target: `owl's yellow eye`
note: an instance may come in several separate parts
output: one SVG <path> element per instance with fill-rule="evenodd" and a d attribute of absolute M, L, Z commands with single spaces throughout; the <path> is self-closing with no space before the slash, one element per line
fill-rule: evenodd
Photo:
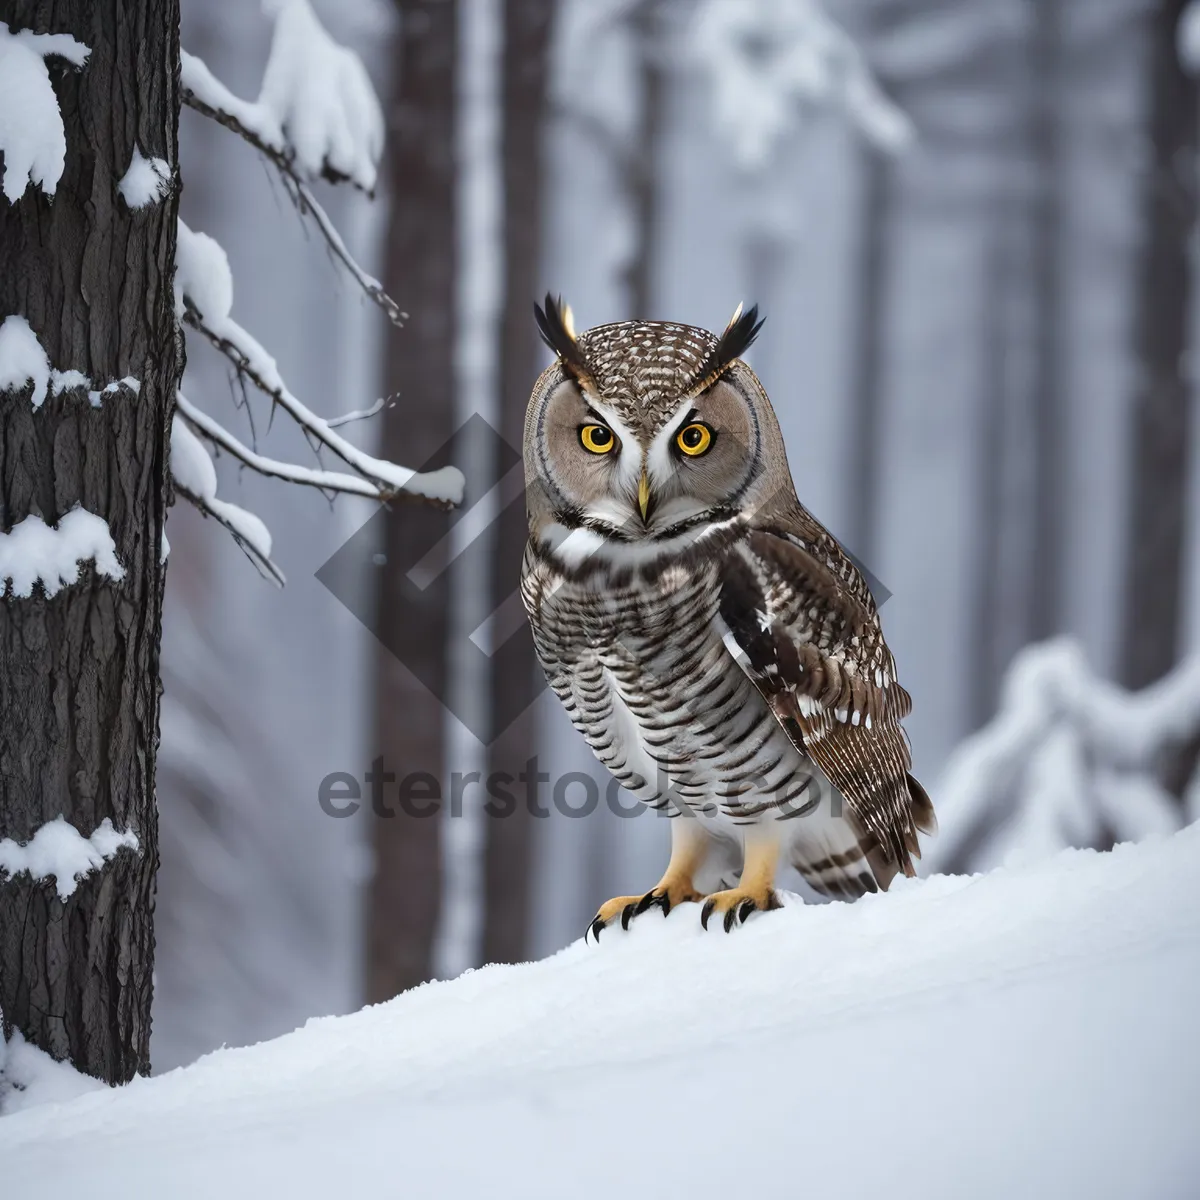
<path fill-rule="evenodd" d="M 705 424 L 697 422 L 686 426 L 677 434 L 676 443 L 678 447 L 686 456 L 699 456 L 708 451 L 713 441 L 713 435 L 711 429 Z"/>
<path fill-rule="evenodd" d="M 594 424 L 581 426 L 580 433 L 580 438 L 584 447 L 591 452 L 597 454 L 605 454 L 611 451 L 616 445 L 616 440 L 611 430 L 602 425 Z"/>

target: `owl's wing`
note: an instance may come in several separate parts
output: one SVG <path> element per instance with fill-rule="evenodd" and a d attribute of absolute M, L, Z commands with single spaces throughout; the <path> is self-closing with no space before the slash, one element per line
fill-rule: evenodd
<path fill-rule="evenodd" d="M 899 721 L 911 711 L 911 697 L 897 681 L 894 659 L 884 640 L 875 604 L 860 573 L 831 536 L 813 522 L 813 529 L 754 529 L 730 548 L 723 563 L 720 608 L 727 647 L 752 680 L 789 736 L 820 768 L 845 801 L 877 881 L 885 888 L 897 870 L 913 875 L 911 856 L 920 857 L 916 831 L 934 832 L 936 824 L 930 799 L 912 775 L 909 743 Z"/>

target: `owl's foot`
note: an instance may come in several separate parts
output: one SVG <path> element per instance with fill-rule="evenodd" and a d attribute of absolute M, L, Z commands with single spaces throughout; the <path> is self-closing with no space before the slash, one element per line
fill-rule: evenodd
<path fill-rule="evenodd" d="M 754 911 L 767 911 L 782 907 L 773 887 L 780 846 L 775 836 L 769 832 L 756 831 L 747 834 L 744 845 L 744 861 L 739 887 L 713 893 L 707 898 L 701 913 L 701 925 L 707 930 L 710 918 L 714 912 L 723 914 L 723 927 L 727 933 L 737 924 L 743 924 Z"/>
<path fill-rule="evenodd" d="M 598 941 L 602 931 L 619 917 L 622 928 L 627 930 L 632 919 L 653 907 L 661 908 L 665 918 L 676 905 L 686 902 L 698 902 L 704 897 L 693 888 L 691 878 L 672 878 L 667 876 L 653 889 L 644 895 L 616 897 L 602 905 L 587 932 Z"/>
<path fill-rule="evenodd" d="M 735 924 L 743 924 L 752 912 L 773 910 L 782 907 L 773 888 L 767 887 L 752 888 L 740 887 L 714 893 L 707 898 L 701 913 L 701 924 L 706 930 L 713 913 L 723 914 L 723 925 L 725 932 L 731 931 Z"/>

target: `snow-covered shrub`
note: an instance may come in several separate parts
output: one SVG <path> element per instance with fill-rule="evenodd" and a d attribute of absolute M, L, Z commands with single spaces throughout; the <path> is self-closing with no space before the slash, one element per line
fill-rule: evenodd
<path fill-rule="evenodd" d="M 1154 686 L 1133 695 L 1093 674 L 1078 646 L 1067 639 L 1027 647 L 1010 668 L 999 713 L 991 723 L 963 743 L 950 760 L 935 797 L 941 832 L 925 856 L 928 870 L 954 872 L 985 869 L 1007 861 L 1044 858 L 1067 846 L 1101 848 L 1182 827 L 1199 815 L 1196 763 L 1200 752 L 1200 658 L 1191 658 Z"/>

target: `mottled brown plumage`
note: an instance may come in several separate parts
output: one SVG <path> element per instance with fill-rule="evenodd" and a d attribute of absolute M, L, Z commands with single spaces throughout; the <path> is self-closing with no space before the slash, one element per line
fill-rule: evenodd
<path fill-rule="evenodd" d="M 538 323 L 559 359 L 537 381 L 525 427 L 530 529 L 522 589 L 543 667 L 577 728 L 621 783 L 646 803 L 676 816 L 671 864 L 658 887 L 641 897 L 620 897 L 603 906 L 593 927 L 710 893 L 703 916 L 720 911 L 727 929 L 753 911 L 774 907 L 773 864 L 782 852 L 819 892 L 848 899 L 887 885 L 897 872 L 912 874 L 919 833 L 935 830 L 933 806 L 910 772 L 910 750 L 900 722 L 911 710 L 865 579 L 837 542 L 797 500 L 775 414 L 755 375 L 739 357 L 758 332 L 757 311 L 737 312 L 722 335 L 667 322 L 620 322 L 575 334 L 568 313 L 548 297 Z"/>

